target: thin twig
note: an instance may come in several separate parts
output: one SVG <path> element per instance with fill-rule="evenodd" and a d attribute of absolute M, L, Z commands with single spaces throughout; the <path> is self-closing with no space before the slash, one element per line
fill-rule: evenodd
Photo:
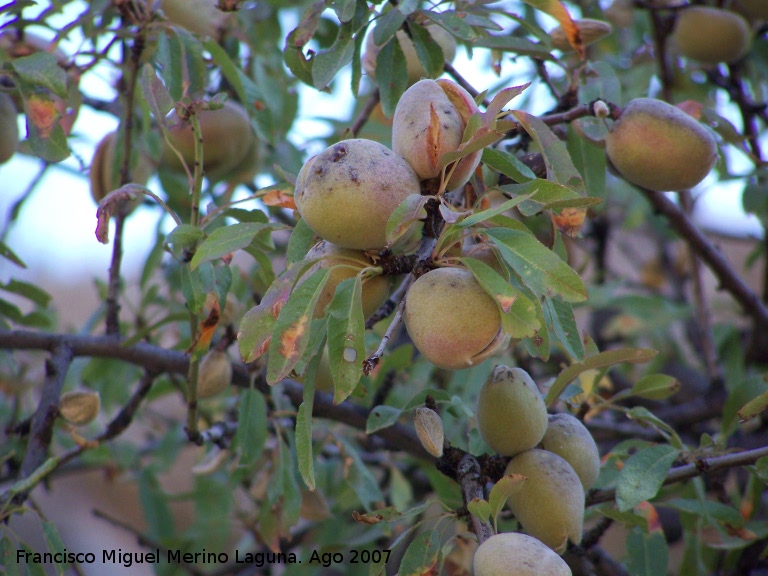
<path fill-rule="evenodd" d="M 377 366 L 389 341 L 402 321 L 405 305 L 405 297 L 398 304 L 395 314 L 382 338 L 376 351 L 363 362 L 363 371 L 367 376 Z M 410 285 L 413 281 L 413 275 L 409 275 L 402 283 Z M 409 288 L 406 286 L 405 291 Z"/>
<path fill-rule="evenodd" d="M 363 108 L 352 124 L 350 128 L 351 133 L 355 136 L 357 136 L 359 132 L 368 120 L 371 114 L 380 100 L 380 94 L 377 87 L 370 95 Z"/>

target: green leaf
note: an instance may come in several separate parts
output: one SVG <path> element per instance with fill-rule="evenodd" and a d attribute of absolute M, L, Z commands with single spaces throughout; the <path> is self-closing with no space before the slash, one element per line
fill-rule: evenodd
<path fill-rule="evenodd" d="M 551 181 L 540 179 L 536 179 L 520 184 L 512 184 L 498 187 L 504 194 L 517 196 L 527 195 L 526 201 L 520 205 L 519 210 L 525 216 L 532 216 L 548 209 L 560 209 L 568 207 L 576 208 L 593 206 L 603 202 L 599 198 L 582 196 L 565 186 Z"/>
<path fill-rule="evenodd" d="M 163 491 L 153 471 L 149 468 L 144 468 L 139 472 L 138 481 L 139 498 L 142 507 L 147 528 L 147 534 L 153 540 L 161 544 L 167 542 L 172 541 L 175 531 L 174 523 L 167 496 Z"/>
<path fill-rule="evenodd" d="M 659 444 L 642 449 L 631 456 L 625 463 L 617 479 L 616 500 L 619 510 L 623 512 L 627 511 L 644 501 L 654 498 L 665 481 L 668 472 L 680 451 L 667 444 Z"/>
<path fill-rule="evenodd" d="M 267 368 L 267 382 L 272 385 L 287 377 L 302 358 L 310 340 L 310 324 L 318 301 L 330 274 L 330 270 L 326 268 L 318 270 L 295 287 L 278 316 L 269 348 L 269 358 Z"/>
<path fill-rule="evenodd" d="M 369 413 L 366 425 L 366 434 L 370 434 L 391 426 L 397 422 L 402 413 L 401 409 L 385 405 L 377 405 Z"/>
<path fill-rule="evenodd" d="M 552 384 L 545 398 L 545 402 L 549 407 L 556 400 L 568 384 L 578 377 L 582 373 L 591 369 L 602 369 L 622 362 L 639 363 L 646 362 L 659 354 L 656 350 L 636 348 L 626 348 L 615 350 L 609 350 L 586 358 L 582 361 L 573 364 L 562 371 Z"/>
<path fill-rule="evenodd" d="M 349 22 L 354 17 L 356 8 L 356 0 L 333 0 L 330 5 L 336 14 L 339 20 L 343 23 Z"/>
<path fill-rule="evenodd" d="M 296 418 L 296 427 L 295 431 L 298 466 L 300 474 L 305 484 L 309 490 L 315 491 L 314 459 L 312 443 L 312 413 L 313 405 L 310 398 L 309 401 L 305 400 L 299 407 Z"/>
<path fill-rule="evenodd" d="M 218 66 L 221 72 L 235 91 L 240 102 L 244 103 L 246 109 L 253 120 L 258 137 L 271 144 L 275 145 L 278 137 L 276 133 L 275 122 L 271 110 L 279 108 L 272 105 L 272 100 L 268 93 L 245 73 L 238 65 L 234 63 L 225 50 L 215 40 L 209 40 L 203 43 L 203 47 L 210 53 L 214 63 Z M 257 103 L 264 104 L 255 114 L 254 107 Z M 286 50 L 286 62 L 289 54 Z"/>
<path fill-rule="evenodd" d="M 316 54 L 313 60 L 312 75 L 314 87 L 320 90 L 325 89 L 331 82 L 339 70 L 351 61 L 354 53 L 354 41 L 352 35 L 352 23 L 349 22 L 342 25 L 339 29 L 338 35 L 333 45 L 327 50 Z"/>
<path fill-rule="evenodd" d="M 560 342 L 572 360 L 581 360 L 584 356 L 584 348 L 571 304 L 567 302 L 563 302 L 558 300 L 547 298 L 544 302 L 544 308 L 545 316 L 549 320 L 548 324 L 552 327 Z"/>
<path fill-rule="evenodd" d="M 652 374 L 643 377 L 635 383 L 631 389 L 630 393 L 643 398 L 654 400 L 664 400 L 677 392 L 680 388 L 680 382 L 673 377 L 663 374 Z"/>
<path fill-rule="evenodd" d="M 516 271 L 524 283 L 537 294 L 552 297 L 558 296 L 568 302 L 578 302 L 587 299 L 587 292 L 581 279 L 568 265 L 553 252 L 547 248 L 531 234 L 515 230 L 500 228 L 495 228 L 485 231 L 498 248 L 505 261 Z"/>
<path fill-rule="evenodd" d="M 17 265 L 22 268 L 27 268 L 26 264 L 19 258 L 11 248 L 7 246 L 4 242 L 0 241 L 0 256 L 1 256 Z"/>
<path fill-rule="evenodd" d="M 631 576 L 658 576 L 668 573 L 668 546 L 664 534 L 658 531 L 647 533 L 640 528 L 636 527 L 629 532 L 626 539 L 627 557 L 627 568 Z"/>
<path fill-rule="evenodd" d="M 19 567 L 20 565 L 17 561 L 17 549 L 9 538 L 4 536 L 5 537 L 0 538 L 0 562 L 3 566 L 7 576 L 20 576 Z"/>
<path fill-rule="evenodd" d="M 662 504 L 680 511 L 696 515 L 702 517 L 710 523 L 714 520 L 733 527 L 739 527 L 745 525 L 745 519 L 738 510 L 733 507 L 722 503 L 709 500 L 690 499 L 680 498 L 674 498 L 670 500 L 666 501 Z"/>
<path fill-rule="evenodd" d="M 344 471 L 345 479 L 357 496 L 366 510 L 372 510 L 376 508 L 376 504 L 385 501 L 376 479 L 365 465 L 358 453 L 356 448 L 350 443 L 341 437 L 336 437 L 341 444 L 344 454 L 349 460 L 349 465 L 345 465 Z"/>
<path fill-rule="evenodd" d="M 509 496 L 515 493 L 521 489 L 523 484 L 528 478 L 519 474 L 508 474 L 499 479 L 494 485 L 489 494 L 489 508 L 490 514 L 496 526 L 496 519 L 506 503 Z"/>
<path fill-rule="evenodd" d="M 467 257 L 461 258 L 461 262 L 470 270 L 483 288 L 494 300 L 498 305 L 502 320 L 502 326 L 506 334 L 514 338 L 520 338 L 531 337 L 539 327 L 534 304 L 524 295 L 510 284 L 491 267 L 482 261 Z"/>
<path fill-rule="evenodd" d="M 442 27 L 456 37 L 473 43 L 478 37 L 473 28 L 465 22 L 462 18 L 457 15 L 455 11 L 449 10 L 441 12 L 436 12 L 428 10 L 421 11 L 426 17 Z"/>
<path fill-rule="evenodd" d="M 747 421 L 759 415 L 768 408 L 768 391 L 767 391 L 754 398 L 745 404 L 737 413 L 741 422 Z"/>
<path fill-rule="evenodd" d="M 289 266 L 304 259 L 307 253 L 315 242 L 315 233 L 309 226 L 304 219 L 299 219 L 291 234 L 288 244 L 286 256 L 287 262 Z"/>
<path fill-rule="evenodd" d="M 7 284 L 0 284 L 0 289 L 12 293 L 22 296 L 43 308 L 47 307 L 51 300 L 51 295 L 41 288 L 33 284 L 14 279 L 11 279 Z"/>
<path fill-rule="evenodd" d="M 208 293 L 205 288 L 201 275 L 198 271 L 190 269 L 188 265 L 181 265 L 181 278 L 182 292 L 185 298 L 189 310 L 196 315 L 201 313 Z"/>
<path fill-rule="evenodd" d="M 528 198 L 525 196 L 519 196 L 519 197 L 507 200 L 497 207 L 481 211 L 471 215 L 457 223 L 456 226 L 463 228 L 474 226 L 505 212 L 513 208 Z"/>
<path fill-rule="evenodd" d="M 393 212 L 388 220 L 386 230 L 386 237 L 388 245 L 401 247 L 403 251 L 408 251 L 410 247 L 417 246 L 420 241 L 423 224 L 422 220 L 427 216 L 425 206 L 430 197 L 416 194 L 411 194 L 406 197 Z"/>
<path fill-rule="evenodd" d="M 260 303 L 245 314 L 241 321 L 238 336 L 239 347 L 241 356 L 245 362 L 252 362 L 260 357 L 268 350 L 278 315 L 288 299 L 295 281 L 311 266 L 317 261 L 312 261 L 294 265 L 276 279 L 270 286 Z"/>
<path fill-rule="evenodd" d="M 58 529 L 54 523 L 49 521 L 42 522 L 43 535 L 49 552 L 63 554 L 65 547 L 60 535 Z M 64 574 L 64 570 L 69 566 L 69 562 L 55 562 L 57 569 L 57 573 L 61 576 Z"/>
<path fill-rule="evenodd" d="M 511 112 L 536 143 L 541 151 L 547 168 L 548 179 L 568 187 L 583 196 L 585 195 L 584 183 L 581 175 L 574 166 L 564 142 L 559 139 L 546 124 L 536 117 L 520 110 Z"/>
<path fill-rule="evenodd" d="M 380 50 L 376 60 L 376 81 L 379 86 L 381 104 L 384 115 L 390 119 L 393 115 L 397 104 L 408 85 L 408 78 L 405 58 L 399 42 L 393 38 Z"/>
<path fill-rule="evenodd" d="M 478 37 L 473 43 L 473 46 L 492 49 L 504 52 L 514 52 L 519 55 L 528 56 L 544 60 L 554 60 L 554 58 L 545 45 L 523 38 L 509 34 L 501 35 L 492 35 Z"/>
<path fill-rule="evenodd" d="M 394 37 L 396 33 L 401 27 L 405 21 L 406 17 L 401 11 L 394 7 L 376 21 L 376 25 L 373 31 L 373 39 L 376 46 L 381 46 Z M 377 77 L 378 75 L 378 64 L 377 66 Z"/>
<path fill-rule="evenodd" d="M 436 530 L 428 530 L 418 534 L 409 545 L 404 554 L 399 567 L 398 576 L 422 576 L 426 574 L 435 573 L 436 567 L 439 559 L 440 545 L 440 533 Z"/>
<path fill-rule="evenodd" d="M 206 72 L 202 44 L 198 38 L 182 27 L 178 26 L 164 28 L 158 39 L 156 58 L 160 65 L 158 68 L 171 96 L 175 101 L 179 101 L 186 96 L 201 94 L 205 87 L 205 76 Z"/>
<path fill-rule="evenodd" d="M 51 53 L 44 51 L 38 51 L 28 56 L 24 56 L 12 59 L 10 63 L 22 84 L 30 88 L 43 89 L 64 99 L 67 99 L 67 76 L 63 68 L 59 66 L 56 57 Z"/>
<path fill-rule="evenodd" d="M 637 406 L 627 411 L 627 418 L 638 421 L 655 428 L 660 431 L 666 432 L 669 437 L 669 441 L 672 446 L 680 450 L 684 449 L 684 444 L 676 432 L 665 422 L 652 413 L 646 408 L 641 406 Z"/>
<path fill-rule="evenodd" d="M 47 576 L 46 571 L 42 563 L 30 563 L 25 564 L 25 576 Z M 20 548 L 25 552 L 31 554 L 35 553 L 32 549 L 25 544 L 21 543 Z"/>
<path fill-rule="evenodd" d="M 470 513 L 484 522 L 487 522 L 491 516 L 491 506 L 487 500 L 477 498 L 473 498 L 470 502 L 467 503 L 467 508 Z"/>
<path fill-rule="evenodd" d="M 224 226 L 215 230 L 204 240 L 198 245 L 189 267 L 193 270 L 203 263 L 211 261 L 246 247 L 250 245 L 256 235 L 263 231 L 274 228 L 271 224 L 257 223 L 237 223 L 228 226 Z"/>
<path fill-rule="evenodd" d="M 490 168 L 508 176 L 517 182 L 521 183 L 537 178 L 532 170 L 513 155 L 505 151 L 493 148 L 487 148 L 483 150 L 481 161 Z"/>
<path fill-rule="evenodd" d="M 426 28 L 408 20 L 406 24 L 418 58 L 428 78 L 436 78 L 442 73 L 445 62 L 445 57 L 441 47 L 432 37 Z"/>
<path fill-rule="evenodd" d="M 24 110 L 27 120 L 27 129 L 28 141 L 33 153 L 48 162 L 60 162 L 69 156 L 67 137 L 59 121 L 60 113 L 57 107 L 57 103 L 49 92 L 36 86 L 32 86 L 22 81 L 20 85 L 24 104 Z"/>
<path fill-rule="evenodd" d="M 198 227 L 187 224 L 181 224 L 172 230 L 167 236 L 165 240 L 165 245 L 168 246 L 172 254 L 179 259 L 185 259 L 181 256 L 186 252 L 192 252 L 195 248 L 199 240 L 203 238 L 204 234 Z"/>
<path fill-rule="evenodd" d="M 257 390 L 248 388 L 241 391 L 238 408 L 238 425 L 233 442 L 239 453 L 237 477 L 241 478 L 251 473 L 255 465 L 261 457 L 265 443 L 268 437 L 268 415 L 265 397 Z"/>
<path fill-rule="evenodd" d="M 362 307 L 362 282 L 360 274 L 339 283 L 328 310 L 327 323 L 328 345 L 330 368 L 335 390 L 334 402 L 338 404 L 346 399 L 355 389 L 362 376 L 362 368 L 365 355 L 365 323 Z"/>
<path fill-rule="evenodd" d="M 166 125 L 165 119 L 167 114 L 174 109 L 174 101 L 165 85 L 160 79 L 150 64 L 143 64 L 139 78 L 139 84 L 141 88 L 143 98 L 149 107 L 155 118 L 165 131 Z"/>

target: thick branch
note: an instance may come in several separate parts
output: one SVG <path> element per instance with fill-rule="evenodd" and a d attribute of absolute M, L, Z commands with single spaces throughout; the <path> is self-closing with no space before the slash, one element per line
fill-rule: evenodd
<path fill-rule="evenodd" d="M 46 363 L 46 376 L 42 391 L 42 395 L 31 421 L 31 432 L 28 443 L 27 451 L 21 467 L 21 477 L 25 478 L 34 472 L 47 458 L 53 427 L 58 411 L 58 406 L 65 377 L 73 358 L 73 352 L 64 342 L 52 347 L 52 356 Z"/>
<path fill-rule="evenodd" d="M 125 346 L 112 337 L 38 333 L 23 331 L 0 331 L 0 349 L 52 350 L 58 347 L 68 347 L 74 356 L 105 357 L 117 359 L 141 366 L 150 371 L 157 373 L 165 372 L 183 375 L 187 373 L 189 359 L 181 352 L 165 349 L 145 343 L 138 343 L 132 346 Z M 369 412 L 367 408 L 348 402 L 334 404 L 332 394 L 316 392 L 313 409 L 314 416 L 340 422 L 365 431 Z M 383 441 L 385 448 L 403 451 L 419 457 L 428 457 L 412 428 L 400 423 L 373 434 Z M 285 380 L 283 384 L 284 390 L 294 405 L 298 407 L 303 400 L 303 385 L 291 380 Z M 235 365 L 233 375 L 233 383 L 242 386 L 249 386 L 251 376 L 244 365 Z M 264 393 L 269 393 L 269 388 L 264 378 L 256 378 L 255 386 Z"/>
<path fill-rule="evenodd" d="M 665 485 L 684 481 L 702 475 L 728 468 L 753 464 L 760 458 L 768 455 L 768 447 L 762 447 L 756 449 L 709 458 L 698 459 L 693 463 L 673 468 L 668 473 L 664 483 Z M 615 489 L 606 489 L 592 492 L 587 495 L 586 505 L 589 506 L 604 502 L 611 501 L 615 498 Z"/>

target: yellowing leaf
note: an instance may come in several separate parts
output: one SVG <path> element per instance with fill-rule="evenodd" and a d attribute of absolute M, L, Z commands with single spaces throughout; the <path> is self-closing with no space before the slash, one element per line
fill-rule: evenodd
<path fill-rule="evenodd" d="M 280 341 L 280 351 L 281 355 L 290 360 L 299 355 L 297 342 L 307 329 L 309 317 L 307 316 L 301 316 L 298 321 L 286 330 L 282 335 Z"/>

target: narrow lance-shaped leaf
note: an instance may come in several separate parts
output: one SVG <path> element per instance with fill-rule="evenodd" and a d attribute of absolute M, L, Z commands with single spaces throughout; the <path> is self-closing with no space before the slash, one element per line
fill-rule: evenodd
<path fill-rule="evenodd" d="M 317 302 L 322 292 L 330 273 L 330 269 L 320 269 L 295 287 L 281 311 L 276 322 L 269 350 L 269 358 L 267 368 L 267 383 L 272 385 L 287 377 L 302 357 L 310 340 L 310 324 L 313 317 Z"/>
<path fill-rule="evenodd" d="M 296 281 L 316 260 L 303 263 L 297 263 L 282 274 L 272 283 L 259 304 L 247 312 L 241 320 L 238 336 L 238 342 L 241 356 L 245 362 L 252 362 L 263 355 L 269 348 L 276 322 L 280 312 L 290 296 L 291 290 Z"/>
<path fill-rule="evenodd" d="M 577 273 L 553 252 L 547 248 L 531 234 L 515 230 L 496 228 L 485 231 L 498 248 L 503 257 L 517 273 L 525 284 L 537 294 L 552 297 L 560 297 L 564 300 L 572 302 L 584 301 L 588 296 L 582 280 Z"/>
<path fill-rule="evenodd" d="M 403 14 L 395 5 L 391 10 L 379 18 L 373 31 L 373 39 L 376 46 L 381 46 L 392 39 L 405 21 L 407 15 Z"/>
<path fill-rule="evenodd" d="M 399 576 L 422 576 L 426 574 L 434 574 L 439 559 L 440 545 L 440 535 L 438 531 L 434 530 L 429 530 L 420 533 L 415 537 L 406 550 L 401 561 L 398 572 Z"/>
<path fill-rule="evenodd" d="M 345 465 L 344 470 L 344 476 L 346 481 L 358 497 L 364 507 L 368 510 L 374 510 L 376 502 L 382 502 L 384 499 L 378 484 L 375 478 L 363 461 L 354 446 L 339 436 L 338 438 L 345 456 L 349 461 L 349 465 Z"/>
<path fill-rule="evenodd" d="M 501 511 L 507 501 L 508 497 L 521 489 L 527 477 L 520 474 L 509 474 L 504 476 L 496 482 L 490 492 L 489 497 L 490 513 L 495 527 L 496 524 L 496 518 Z"/>
<path fill-rule="evenodd" d="M 199 244 L 189 265 L 193 270 L 201 264 L 221 257 L 246 247 L 251 243 L 256 235 L 265 230 L 274 228 L 272 224 L 256 223 L 238 223 L 216 229 L 201 243 Z"/>
<path fill-rule="evenodd" d="M 549 324 L 553 329 L 558 338 L 568 354 L 574 360 L 581 360 L 584 355 L 584 348 L 574 314 L 572 305 L 570 303 L 548 298 L 544 300 L 544 307 L 545 315 L 549 317 Z"/>
<path fill-rule="evenodd" d="M 380 50 L 376 60 L 376 80 L 379 87 L 382 110 L 386 117 L 392 117 L 398 102 L 406 89 L 408 81 L 405 57 L 398 41 L 393 38 Z"/>
<path fill-rule="evenodd" d="M 483 150 L 481 159 L 483 164 L 508 176 L 516 182 L 520 183 L 537 178 L 532 170 L 513 155 L 507 152 L 493 148 L 487 148 Z"/>
<path fill-rule="evenodd" d="M 545 398 L 545 402 L 549 407 L 555 402 L 567 385 L 585 371 L 592 369 L 599 369 L 625 362 L 636 363 L 646 362 L 657 355 L 658 351 L 650 349 L 632 348 L 605 351 L 586 358 L 582 362 L 577 362 L 566 368 L 560 373 L 551 386 Z"/>
<path fill-rule="evenodd" d="M 239 453 L 238 474 L 250 474 L 254 466 L 261 456 L 268 434 L 268 418 L 266 402 L 264 396 L 257 390 L 248 388 L 241 391 L 238 409 L 238 427 L 234 439 L 234 444 L 237 448 Z"/>
<path fill-rule="evenodd" d="M 663 484 L 669 470 L 679 453 L 673 446 L 661 444 L 645 448 L 632 455 L 625 463 L 617 479 L 616 500 L 619 510 L 623 512 L 631 509 L 645 500 L 650 500 L 656 495 Z"/>
<path fill-rule="evenodd" d="M 346 399 L 356 387 L 362 375 L 362 364 L 365 357 L 365 324 L 362 308 L 362 279 L 357 275 L 339 283 L 329 309 L 327 321 L 329 360 L 335 390 L 334 402 L 339 403 Z"/>
<path fill-rule="evenodd" d="M 744 405 L 737 413 L 741 422 L 744 422 L 757 416 L 768 408 L 768 392 L 764 392 Z"/>
<path fill-rule="evenodd" d="M 352 23 L 348 22 L 343 24 L 339 29 L 338 35 L 333 45 L 328 50 L 315 54 L 312 75 L 314 87 L 321 90 L 326 88 L 331 82 L 339 70 L 350 62 L 354 53 L 354 41 L 352 35 Z"/>
<path fill-rule="evenodd" d="M 467 510 L 483 522 L 487 522 L 491 517 L 491 506 L 487 500 L 477 498 L 473 498 L 470 502 L 467 503 Z"/>
<path fill-rule="evenodd" d="M 394 210 L 387 223 L 386 232 L 387 243 L 391 247 L 402 246 L 404 250 L 413 245 L 418 246 L 421 237 L 422 221 L 427 215 L 425 206 L 430 197 L 415 194 L 411 194 Z"/>
<path fill-rule="evenodd" d="M 657 576 L 668 572 L 668 545 L 664 534 L 657 531 L 646 533 L 640 527 L 636 527 L 631 530 L 626 539 L 627 553 L 626 564 L 631 576 Z"/>
<path fill-rule="evenodd" d="M 406 22 L 418 58 L 429 78 L 436 78 L 443 70 L 445 61 L 445 57 L 441 47 L 432 37 L 426 28 L 410 21 Z"/>
<path fill-rule="evenodd" d="M 532 336 L 539 327 L 534 305 L 528 298 L 511 285 L 490 266 L 477 259 L 467 257 L 460 260 L 470 270 L 483 288 L 497 303 L 501 315 L 504 332 L 514 338 L 523 338 Z"/>

